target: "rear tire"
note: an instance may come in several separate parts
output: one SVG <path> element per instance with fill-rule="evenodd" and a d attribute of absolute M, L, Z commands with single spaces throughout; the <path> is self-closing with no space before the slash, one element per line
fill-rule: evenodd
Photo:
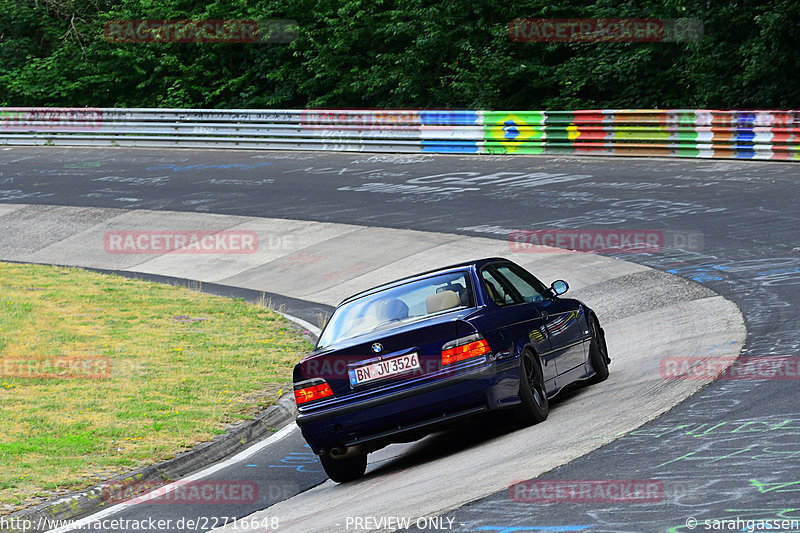
<path fill-rule="evenodd" d="M 609 370 L 608 365 L 610 361 L 608 354 L 604 333 L 596 318 L 592 316 L 590 319 L 590 325 L 591 337 L 589 358 L 592 366 L 596 372 L 594 376 L 588 380 L 588 384 L 595 384 L 606 380 L 609 375 Z"/>
<path fill-rule="evenodd" d="M 329 457 L 327 453 L 323 453 L 319 458 L 324 470 L 330 479 L 338 483 L 344 483 L 361 478 L 365 474 L 367 463 L 367 454 L 360 454 L 349 458 L 341 459 L 334 459 Z"/>
<path fill-rule="evenodd" d="M 549 403 L 541 369 L 533 354 L 527 351 L 521 357 L 520 370 L 520 384 L 519 395 L 521 403 L 517 408 L 516 417 L 519 424 L 526 427 L 536 424 L 545 420 L 549 413 Z"/>

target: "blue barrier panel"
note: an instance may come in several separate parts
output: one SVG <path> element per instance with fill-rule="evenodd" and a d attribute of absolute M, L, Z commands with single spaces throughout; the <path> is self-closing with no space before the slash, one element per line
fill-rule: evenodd
<path fill-rule="evenodd" d="M 474 125 L 478 124 L 479 116 L 477 112 L 471 111 L 457 111 L 435 110 L 429 111 L 419 111 L 421 125 L 450 126 L 459 126 Z"/>
<path fill-rule="evenodd" d="M 426 141 L 421 141 L 422 147 L 422 152 L 435 153 L 478 153 L 478 146 L 477 142 L 471 141 Z"/>

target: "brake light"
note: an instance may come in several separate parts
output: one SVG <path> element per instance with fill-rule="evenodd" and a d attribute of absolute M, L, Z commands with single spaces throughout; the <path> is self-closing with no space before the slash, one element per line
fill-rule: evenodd
<path fill-rule="evenodd" d="M 443 347 L 441 356 L 443 366 L 483 355 L 491 351 L 487 341 L 478 333 L 446 343 Z"/>
<path fill-rule="evenodd" d="M 315 380 L 314 382 L 303 384 L 295 385 L 294 395 L 297 405 L 302 404 L 321 399 L 326 397 L 333 396 L 333 392 L 329 385 L 323 380 Z"/>

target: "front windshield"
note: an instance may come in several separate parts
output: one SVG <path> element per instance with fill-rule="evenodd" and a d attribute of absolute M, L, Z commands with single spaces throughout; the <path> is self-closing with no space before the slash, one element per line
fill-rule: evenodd
<path fill-rule="evenodd" d="M 473 297 L 466 272 L 457 272 L 428 278 L 371 294 L 347 303 L 337 308 L 319 339 L 317 349 L 329 346 L 337 342 L 375 331 L 379 331 L 425 318 L 440 313 L 473 306 Z"/>

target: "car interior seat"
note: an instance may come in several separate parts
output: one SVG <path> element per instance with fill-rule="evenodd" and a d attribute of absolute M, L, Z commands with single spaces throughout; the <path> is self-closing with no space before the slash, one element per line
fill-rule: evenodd
<path fill-rule="evenodd" d="M 448 290 L 445 290 L 429 295 L 426 300 L 426 308 L 428 313 L 430 314 L 461 306 L 461 300 L 455 291 Z"/>
<path fill-rule="evenodd" d="M 440 292 L 447 290 L 451 291 L 456 292 L 459 297 L 460 303 L 463 306 L 468 306 L 470 302 L 469 301 L 469 294 L 463 284 L 457 283 L 450 283 L 436 290 Z"/>
<path fill-rule="evenodd" d="M 483 279 L 490 297 L 497 304 L 502 305 L 506 302 L 503 296 L 501 296 L 498 290 L 494 284 L 490 281 L 486 279 Z"/>

